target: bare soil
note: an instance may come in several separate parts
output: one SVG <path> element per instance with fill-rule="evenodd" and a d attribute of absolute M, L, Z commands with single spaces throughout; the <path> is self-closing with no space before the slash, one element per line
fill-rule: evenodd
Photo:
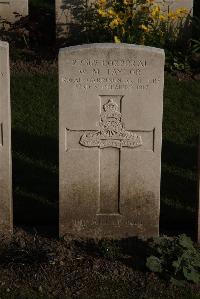
<path fill-rule="evenodd" d="M 0 298 L 200 298 L 198 297 L 191 297 L 195 294 L 200 296 L 200 291 L 198 286 L 187 285 L 184 287 L 176 288 L 145 269 L 145 262 L 147 251 L 146 243 L 135 239 L 125 239 L 118 242 L 111 241 L 83 240 L 74 240 L 69 236 L 59 240 L 54 237 L 44 236 L 38 233 L 36 229 L 30 231 L 16 227 L 13 238 L 9 240 L 1 236 L 0 253 Z"/>

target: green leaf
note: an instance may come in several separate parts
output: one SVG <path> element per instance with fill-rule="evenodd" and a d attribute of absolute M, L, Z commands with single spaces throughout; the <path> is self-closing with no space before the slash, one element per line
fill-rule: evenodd
<path fill-rule="evenodd" d="M 146 265 L 151 271 L 159 273 L 165 273 L 169 277 L 176 279 L 180 279 L 196 283 L 200 283 L 200 253 L 198 249 L 194 246 L 192 240 L 184 234 L 176 237 L 169 238 L 165 236 L 154 239 L 150 244 L 152 250 L 152 254 L 147 260 Z"/>
<path fill-rule="evenodd" d="M 182 256 L 181 256 L 179 257 L 178 258 L 178 259 L 174 261 L 173 261 L 172 265 L 175 269 L 175 274 L 180 270 L 183 258 L 182 260 Z"/>
<path fill-rule="evenodd" d="M 183 234 L 179 236 L 179 244 L 184 248 L 188 249 L 192 249 L 194 248 L 192 240 L 184 234 Z"/>
<path fill-rule="evenodd" d="M 162 271 L 162 267 L 160 259 L 154 256 L 151 256 L 147 258 L 147 260 L 146 265 L 149 270 L 153 272 L 161 273 Z"/>
<path fill-rule="evenodd" d="M 195 268 L 200 268 L 200 255 L 197 250 L 193 255 L 193 257 L 191 263 Z"/>
<path fill-rule="evenodd" d="M 183 287 L 185 285 L 185 281 L 181 280 L 178 280 L 172 277 L 170 280 L 170 281 L 174 286 L 179 287 Z"/>
<path fill-rule="evenodd" d="M 195 283 L 199 283 L 200 281 L 200 274 L 193 268 L 187 269 L 189 268 L 184 267 L 183 270 L 184 277 L 189 281 L 191 281 Z"/>

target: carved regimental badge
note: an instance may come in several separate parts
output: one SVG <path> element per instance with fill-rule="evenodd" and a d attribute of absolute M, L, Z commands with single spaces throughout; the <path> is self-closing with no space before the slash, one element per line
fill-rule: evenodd
<path fill-rule="evenodd" d="M 135 133 L 130 131 L 126 131 L 124 124 L 122 120 L 122 114 L 120 113 L 118 105 L 111 99 L 103 106 L 103 110 L 104 110 L 100 116 L 100 120 L 99 124 L 100 128 L 99 131 L 93 132 L 89 132 L 82 135 L 80 140 L 80 144 L 87 147 L 97 147 L 101 148 L 112 147 L 118 148 L 127 147 L 135 148 L 136 147 L 142 146 L 143 142 L 141 137 Z"/>

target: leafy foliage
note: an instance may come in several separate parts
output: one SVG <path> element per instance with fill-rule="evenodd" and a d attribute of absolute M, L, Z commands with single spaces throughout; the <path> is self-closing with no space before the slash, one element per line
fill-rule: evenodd
<path fill-rule="evenodd" d="M 193 49 L 194 53 L 200 53 L 200 40 L 192 39 L 193 45 Z"/>
<path fill-rule="evenodd" d="M 191 65 L 194 71 L 194 72 L 198 74 L 200 71 L 200 18 L 195 16 L 193 18 L 192 26 L 193 24 L 192 30 L 193 28 L 193 35 L 191 41 L 191 45 L 190 49 L 191 53 Z"/>
<path fill-rule="evenodd" d="M 147 259 L 147 263 L 146 264 L 149 269 L 153 272 L 160 273 L 162 272 L 162 266 L 160 262 L 160 259 L 155 256 L 151 256 Z"/>
<path fill-rule="evenodd" d="M 189 11 L 183 8 L 174 11 L 169 7 L 168 12 L 164 11 L 161 6 L 152 0 L 98 0 L 96 6 L 96 26 L 95 30 L 101 29 L 101 36 L 104 32 L 104 36 L 113 41 L 142 44 L 161 47 L 172 46 L 181 38 L 184 27 Z"/>
<path fill-rule="evenodd" d="M 85 29 L 88 34 L 88 42 L 108 42 L 137 44 L 157 47 L 165 49 L 167 58 L 166 69 L 169 71 L 186 71 L 190 70 L 191 41 L 189 39 L 189 34 L 192 22 L 192 19 L 189 15 L 189 10 L 184 8 L 174 9 L 169 5 L 167 9 L 154 0 L 97 0 L 88 10 L 87 16 L 89 16 L 85 24 Z"/>
<path fill-rule="evenodd" d="M 191 239 L 184 234 L 177 237 L 168 237 L 164 236 L 162 237 L 156 238 L 150 243 L 150 247 L 152 255 L 147 258 L 146 265 L 149 270 L 156 273 L 160 273 L 173 282 L 177 284 L 178 281 L 189 281 L 195 283 L 200 283 L 200 254 L 199 250 L 195 248 Z"/>
<path fill-rule="evenodd" d="M 0 39 L 9 42 L 12 46 L 17 48 L 21 47 L 24 48 L 28 48 L 29 46 L 29 42 L 28 23 L 29 19 L 28 17 L 24 17 L 17 13 L 14 13 L 14 15 L 15 21 L 11 22 L 5 19 L 3 19 L 0 15 Z"/>
<path fill-rule="evenodd" d="M 191 67 L 191 59 L 192 57 L 189 49 L 188 51 L 183 52 L 175 50 L 176 51 L 169 51 L 167 50 L 165 51 L 166 55 L 165 67 L 167 71 L 173 72 L 174 71 L 190 71 Z"/>
<path fill-rule="evenodd" d="M 196 17 L 193 17 L 193 27 L 194 39 L 191 40 L 192 44 L 192 49 L 194 53 L 200 53 L 200 18 Z"/>

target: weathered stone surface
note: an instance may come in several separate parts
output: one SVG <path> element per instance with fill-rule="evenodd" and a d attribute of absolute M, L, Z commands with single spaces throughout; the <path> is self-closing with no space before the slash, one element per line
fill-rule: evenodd
<path fill-rule="evenodd" d="M 156 4 L 157 3 L 163 7 L 163 11 L 167 11 L 165 12 L 169 11 L 167 10 L 174 11 L 179 8 L 186 8 L 188 10 L 189 14 L 192 14 L 193 12 L 193 0 L 155 0 Z"/>
<path fill-rule="evenodd" d="M 58 39 L 62 39 L 63 38 L 73 42 L 79 39 L 80 39 L 80 30 L 82 27 L 82 21 L 85 14 L 86 7 L 91 3 L 95 1 L 93 0 L 88 0 L 90 1 L 84 0 L 57 0 L 55 1 L 56 9 L 56 34 Z M 76 36 L 79 35 L 79 37 Z"/>
<path fill-rule="evenodd" d="M 121 238 L 129 236 L 137 236 L 146 238 L 158 235 L 159 229 L 160 185 L 161 161 L 162 123 L 164 72 L 164 52 L 160 49 L 124 44 L 94 44 L 66 48 L 61 50 L 59 56 L 59 82 L 60 88 L 59 103 L 60 130 L 59 134 L 60 152 L 60 235 L 68 234 L 85 237 L 106 237 Z"/>
<path fill-rule="evenodd" d="M 5 19 L 10 22 L 13 22 L 19 19 L 15 14 L 16 13 L 23 17 L 28 15 L 28 0 L 0 0 L 0 17 L 3 19 Z"/>
<path fill-rule="evenodd" d="M 8 234 L 12 232 L 12 189 L 11 160 L 11 123 L 10 100 L 10 81 L 9 58 L 9 48 L 8 43 L 0 42 L 0 216 L 0 233 Z"/>

